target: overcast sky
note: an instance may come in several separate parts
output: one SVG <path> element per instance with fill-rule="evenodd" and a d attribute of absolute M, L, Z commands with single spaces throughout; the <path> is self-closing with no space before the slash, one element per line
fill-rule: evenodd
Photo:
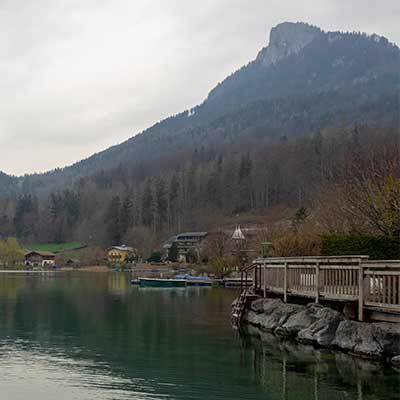
<path fill-rule="evenodd" d="M 194 106 L 203 100 L 216 83 L 255 57 L 259 50 L 267 44 L 270 28 L 283 21 L 302 21 L 317 25 L 326 30 L 347 30 L 381 34 L 393 42 L 400 43 L 400 0 L 131 0 L 0 0 L 0 150 L 0 170 L 14 174 L 30 173 L 67 165 L 128 138 L 161 119 Z"/>

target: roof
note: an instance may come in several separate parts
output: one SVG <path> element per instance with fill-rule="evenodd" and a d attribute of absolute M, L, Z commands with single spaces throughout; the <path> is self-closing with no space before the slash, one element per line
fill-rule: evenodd
<path fill-rule="evenodd" d="M 35 254 L 39 255 L 43 257 L 55 257 L 56 255 L 56 254 L 51 252 L 45 251 L 44 251 L 27 250 L 24 252 L 24 256 L 27 256 L 31 254 Z"/>
<path fill-rule="evenodd" d="M 113 246 L 107 249 L 107 251 L 113 250 L 113 249 L 121 251 L 125 251 L 132 252 L 135 250 L 131 247 L 127 247 L 129 246 L 121 245 L 123 246 Z"/>
<path fill-rule="evenodd" d="M 185 232 L 177 235 L 178 240 L 179 238 L 179 237 L 183 236 L 198 237 L 204 237 L 209 233 L 205 232 Z"/>
<path fill-rule="evenodd" d="M 232 236 L 232 239 L 237 240 L 244 240 L 245 238 L 245 237 L 242 232 L 240 228 L 240 224 L 239 226 L 237 226 Z"/>
<path fill-rule="evenodd" d="M 163 246 L 164 248 L 168 248 L 172 246 L 172 243 L 176 241 L 177 237 L 177 236 L 173 235 L 175 236 L 172 236 L 165 241 Z"/>

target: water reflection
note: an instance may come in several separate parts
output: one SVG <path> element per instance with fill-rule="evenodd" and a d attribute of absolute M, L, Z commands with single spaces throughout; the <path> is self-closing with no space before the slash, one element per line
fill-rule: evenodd
<path fill-rule="evenodd" d="M 252 329 L 244 336 L 234 335 L 229 324 L 230 304 L 237 293 L 221 289 L 202 288 L 162 290 L 140 289 L 129 284 L 129 277 L 123 274 L 69 274 L 34 275 L 0 275 L 0 399 L 76 399 L 217 399 L 231 400 L 286 399 L 398 399 L 398 374 L 395 370 L 364 362 L 347 356 L 294 345 Z"/>
<path fill-rule="evenodd" d="M 380 363 L 362 359 L 340 352 L 335 352 L 324 349 L 317 349 L 312 346 L 298 344 L 290 341 L 280 339 L 273 335 L 262 331 L 254 327 L 247 327 L 240 334 L 242 349 L 245 353 L 252 352 L 253 358 L 253 367 L 255 374 L 255 379 L 265 392 L 275 389 L 279 394 L 278 398 L 283 400 L 290 399 L 311 399 L 315 400 L 326 399 L 355 399 L 359 400 L 376 399 L 394 400 L 400 398 L 399 393 L 400 388 L 399 371 L 389 366 L 384 366 Z"/>

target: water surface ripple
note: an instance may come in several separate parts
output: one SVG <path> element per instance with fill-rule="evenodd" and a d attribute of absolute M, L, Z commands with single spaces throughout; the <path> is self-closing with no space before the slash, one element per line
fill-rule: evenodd
<path fill-rule="evenodd" d="M 61 273 L 48 275 L 0 274 L 0 400 L 117 400 L 153 400 L 162 399 L 225 400 L 324 399 L 328 400 L 351 399 L 357 400 L 378 399 L 392 400 L 399 399 L 399 370 L 356 359 L 342 353 L 334 353 L 280 341 L 269 335 L 256 336 L 251 331 L 242 336 L 232 331 L 229 322 L 230 304 L 237 293 L 223 289 L 198 288 L 184 289 L 142 289 L 130 286 L 128 275 L 116 273 L 102 274 Z"/>

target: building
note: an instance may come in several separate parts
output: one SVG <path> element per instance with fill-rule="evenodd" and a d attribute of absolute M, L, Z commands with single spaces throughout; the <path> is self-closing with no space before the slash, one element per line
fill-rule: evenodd
<path fill-rule="evenodd" d="M 127 262 L 128 257 L 134 255 L 134 250 L 132 247 L 128 247 L 128 246 L 123 245 L 121 246 L 114 246 L 107 249 L 107 258 L 110 263 L 122 263 Z"/>
<path fill-rule="evenodd" d="M 181 233 L 174 237 L 169 240 L 163 247 L 166 253 L 166 258 L 168 258 L 170 249 L 174 242 L 178 249 L 178 262 L 192 262 L 197 261 L 200 257 L 200 251 L 203 243 L 208 234 L 207 232 L 184 232 L 186 233 Z"/>
<path fill-rule="evenodd" d="M 55 254 L 51 252 L 41 251 L 27 251 L 24 253 L 24 257 L 25 261 L 24 260 L 25 265 L 30 266 L 54 266 L 55 264 L 55 259 L 56 255 Z"/>

